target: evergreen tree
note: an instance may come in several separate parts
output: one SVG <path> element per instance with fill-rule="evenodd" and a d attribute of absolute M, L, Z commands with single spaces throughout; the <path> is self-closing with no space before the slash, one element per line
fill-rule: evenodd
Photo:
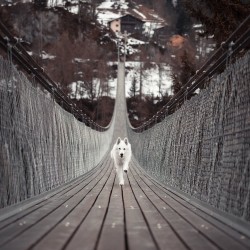
<path fill-rule="evenodd" d="M 185 51 L 181 58 L 181 64 L 176 66 L 171 75 L 172 81 L 172 88 L 173 94 L 175 94 L 179 91 L 181 90 L 182 86 L 183 86 L 187 83 L 191 76 L 195 74 L 195 66 L 187 52 Z"/>
<path fill-rule="evenodd" d="M 176 94 L 181 88 L 181 84 L 180 79 L 179 79 L 177 74 L 176 74 L 172 71 L 171 75 L 172 83 L 171 90 L 172 88 L 173 94 Z"/>
<path fill-rule="evenodd" d="M 176 9 L 177 20 L 176 21 L 176 30 L 177 34 L 181 35 L 188 34 L 189 34 L 190 31 L 192 27 L 192 23 L 189 15 L 183 5 L 182 1 L 181 0 L 179 3 L 178 1 L 178 5 Z"/>
<path fill-rule="evenodd" d="M 190 59 L 186 51 L 185 51 L 181 59 L 181 68 L 180 81 L 182 86 L 186 84 L 190 78 L 191 76 L 195 74 L 195 66 Z"/>
<path fill-rule="evenodd" d="M 129 97 L 135 97 L 138 93 L 138 91 L 137 84 L 135 76 L 132 81 L 132 82 L 129 95 L 131 96 Z"/>

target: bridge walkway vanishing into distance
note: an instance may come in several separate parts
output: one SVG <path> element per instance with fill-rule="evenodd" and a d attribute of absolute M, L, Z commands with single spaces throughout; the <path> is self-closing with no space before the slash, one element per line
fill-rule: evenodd
<path fill-rule="evenodd" d="M 101 162 L 93 169 L 75 180 L 56 189 L 12 207 L 3 209 L 6 213 L 1 214 L 2 220 L 0 224 L 0 245 L 2 250 L 7 249 L 15 250 L 20 249 L 122 249 L 217 249 L 233 250 L 250 249 L 250 238 L 226 223 L 216 214 L 190 201 L 185 197 L 162 185 L 145 173 L 133 158 L 130 169 L 125 178 L 125 185 L 122 189 L 118 184 L 111 157 L 107 154 Z M 114 138 L 119 135 L 126 136 L 124 94 L 124 64 L 121 63 L 119 69 L 118 98 L 122 94 L 121 106 L 116 104 Z"/>
<path fill-rule="evenodd" d="M 146 135 L 148 142 L 147 146 L 139 146 L 137 135 L 141 136 L 147 132 L 135 133 L 130 131 L 126 115 L 125 84 L 125 63 L 119 62 L 118 75 L 117 95 L 113 119 L 109 128 L 109 135 L 103 139 L 98 137 L 90 137 L 92 141 L 97 141 L 87 150 L 95 152 L 95 145 L 104 147 L 104 153 L 96 156 L 100 161 L 79 175 L 73 174 L 75 178 L 64 179 L 64 184 L 51 186 L 46 190 L 37 195 L 36 190 L 42 190 L 47 184 L 46 174 L 50 173 L 51 169 L 46 169 L 41 175 L 40 182 L 46 183 L 38 187 L 35 182 L 32 196 L 21 198 L 22 185 L 15 187 L 13 193 L 18 195 L 21 202 L 8 206 L 4 203 L 5 207 L 0 210 L 0 250 L 39 249 L 43 250 L 70 249 L 98 249 L 135 250 L 146 249 L 197 250 L 216 249 L 233 250 L 250 249 L 249 204 L 250 183 L 249 160 L 247 167 L 240 171 L 248 180 L 243 182 L 247 195 L 242 198 L 242 193 L 227 201 L 228 208 L 223 210 L 220 206 L 224 198 L 216 198 L 217 205 L 202 199 L 202 194 L 200 199 L 190 193 L 188 189 L 188 185 L 184 186 L 186 171 L 185 166 L 181 171 L 177 171 L 177 178 L 183 178 L 182 190 L 176 185 L 167 185 L 161 178 L 155 179 L 145 171 L 140 151 L 150 149 L 153 138 Z M 123 137 L 127 136 L 131 142 L 134 155 L 123 187 L 119 186 L 110 155 L 110 149 L 118 136 Z M 244 149 L 249 150 L 245 143 L 249 143 L 249 91 L 249 83 L 241 85 L 242 95 L 238 98 L 239 93 L 230 85 L 231 91 L 236 91 L 234 97 L 229 94 L 231 103 L 236 100 L 238 106 L 248 104 L 246 117 L 239 111 L 240 125 L 245 121 L 244 133 L 248 133 L 248 138 L 243 140 Z M 242 68 L 241 76 L 245 82 L 249 80 L 249 52 L 240 64 L 231 69 L 230 77 Z M 158 131 L 156 140 L 165 142 L 160 133 L 165 126 L 159 128 L 160 122 L 148 130 Z M 197 170 L 198 179 L 189 182 L 190 188 L 195 182 L 202 186 L 200 179 L 204 179 L 205 171 Z M 158 160 L 149 154 L 145 159 L 158 167 Z M 163 148 L 167 149 L 167 145 L 154 148 L 151 155 L 155 157 Z M 10 186 L 6 198 L 1 200 L 2 204 L 7 200 L 11 201 L 12 190 Z M 237 145 L 236 152 L 243 152 L 238 139 L 234 136 Z M 233 203 L 235 198 L 237 204 L 243 204 L 238 211 Z M 8 143 L 4 141 L 1 150 L 7 150 Z M 2 134 L 10 131 L 1 124 Z M 24 158 L 24 152 L 27 143 L 22 145 L 21 154 Z M 222 184 L 222 189 L 219 189 L 219 195 L 223 194 L 225 188 Z M 46 148 L 51 143 L 49 139 L 44 141 Z M 69 156 L 66 151 L 63 156 L 66 162 Z M 226 79 L 225 84 L 229 82 L 224 74 L 219 80 Z M 220 157 L 220 151 L 215 151 L 216 159 Z M 55 112 L 61 112 L 61 108 L 56 105 Z M 89 161 L 92 165 L 95 160 L 95 155 Z M 226 93 L 225 88 L 221 98 L 225 98 Z M 224 171 L 224 178 L 227 179 L 228 172 Z M 17 84 L 10 95 L 17 91 Z M 59 125 L 59 130 L 64 131 L 63 125 Z M 168 173 L 173 177 L 174 168 Z M 2 197 L 6 194 L 1 186 Z M 202 146 L 200 136 L 197 144 Z M 87 127 L 84 133 L 91 134 Z M 13 180 L 19 181 L 18 176 L 14 176 Z M 19 102 L 26 103 L 26 97 Z M 57 172 L 53 169 L 55 176 L 59 178 Z M 46 99 L 43 95 L 39 94 L 39 98 Z M 56 157 L 48 153 L 46 157 Z M 204 183 L 205 186 L 209 185 L 213 187 L 211 183 Z M 223 107 L 218 105 L 219 113 Z M 204 99 L 208 99 L 206 90 Z M 66 146 L 74 142 L 67 141 Z M 61 163 L 59 157 L 55 163 Z M 64 138 L 59 145 L 64 145 Z M 69 120 L 76 119 L 70 115 Z M 161 168 L 157 174 L 162 175 Z M 188 152 L 195 150 L 189 147 Z M 40 171 L 34 168 L 33 173 Z M 208 193 L 214 192 L 207 188 Z M 178 125 L 172 125 L 178 130 Z M 70 175 L 70 169 L 65 172 Z M 31 177 L 26 173 L 26 179 Z M 67 129 L 69 134 L 74 132 Z M 235 177 L 238 182 L 243 181 Z M 197 96 L 196 101 L 201 103 Z M 42 108 L 48 109 L 45 104 Z M 221 122 L 218 116 L 217 123 Z M 54 112 L 50 107 L 49 112 Z M 3 177 L 5 172 L 0 172 Z M 176 119 L 179 125 L 178 115 Z M 30 148 L 38 146 L 35 144 Z M 238 100 L 243 100 L 240 104 Z M 63 124 L 63 119 L 59 121 Z M 176 157 L 178 152 L 174 152 Z"/>

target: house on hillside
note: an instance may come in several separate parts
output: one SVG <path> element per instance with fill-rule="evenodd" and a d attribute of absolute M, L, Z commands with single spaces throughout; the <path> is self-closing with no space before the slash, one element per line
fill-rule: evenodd
<path fill-rule="evenodd" d="M 145 22 L 140 19 L 131 15 L 127 14 L 127 15 L 121 17 L 121 31 L 123 34 L 125 30 L 129 33 L 133 34 L 133 33 L 137 32 L 142 33 L 142 28 L 144 23 Z"/>
<path fill-rule="evenodd" d="M 109 22 L 109 28 L 115 33 L 120 33 L 121 31 L 121 19 L 119 18 L 117 19 L 115 19 Z"/>
<path fill-rule="evenodd" d="M 142 33 L 144 21 L 143 21 L 140 19 L 129 14 L 125 15 L 120 17 L 120 18 L 113 20 L 112 19 L 109 23 L 109 26 L 112 31 L 116 33 L 119 32 L 123 33 L 126 31 L 131 34 L 138 33 Z"/>

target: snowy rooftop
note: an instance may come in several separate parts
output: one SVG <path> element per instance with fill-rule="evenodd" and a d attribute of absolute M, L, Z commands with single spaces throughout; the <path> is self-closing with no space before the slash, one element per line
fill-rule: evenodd
<path fill-rule="evenodd" d="M 115 2 L 108 0 L 106 0 L 106 1 L 102 3 L 97 7 L 98 17 L 98 21 L 104 25 L 108 25 L 108 22 L 121 17 L 125 15 L 129 14 L 145 22 L 152 23 L 154 23 L 154 27 L 158 27 L 161 26 L 166 25 L 166 21 L 154 12 L 154 10 L 148 8 L 142 5 L 139 5 L 134 8 L 130 8 L 128 7 L 128 3 L 124 1 L 120 1 L 120 3 L 118 4 Z M 117 6 L 119 5 L 119 9 Z"/>

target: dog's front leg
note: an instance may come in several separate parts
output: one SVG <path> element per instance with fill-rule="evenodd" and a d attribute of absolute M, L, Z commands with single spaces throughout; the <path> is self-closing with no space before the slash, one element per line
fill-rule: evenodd
<path fill-rule="evenodd" d="M 126 174 L 129 168 L 129 166 L 127 162 L 126 164 L 124 164 L 123 170 Z"/>
<path fill-rule="evenodd" d="M 123 173 L 123 169 L 122 166 L 118 166 L 117 171 L 118 178 L 119 184 L 120 185 L 124 185 Z"/>

